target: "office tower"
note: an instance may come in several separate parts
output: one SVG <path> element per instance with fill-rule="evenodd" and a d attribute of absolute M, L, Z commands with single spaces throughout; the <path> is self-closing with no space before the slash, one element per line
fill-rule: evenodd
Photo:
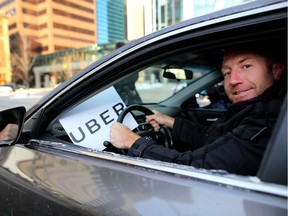
<path fill-rule="evenodd" d="M 125 40 L 126 38 L 125 12 L 125 4 L 124 0 L 96 0 L 96 6 L 97 10 L 96 14 L 97 18 L 97 25 L 96 23 L 97 28 L 97 32 L 98 44 L 104 44 L 116 42 Z"/>
<path fill-rule="evenodd" d="M 75 48 L 87 46 L 96 43 L 95 4 L 95 0 L 83 0 L 79 1 L 71 0 L 0 0 L 0 10 L 5 12 L 8 17 L 9 25 L 9 32 L 10 36 L 17 35 L 21 35 L 21 37 L 27 37 L 32 40 L 37 44 L 39 43 L 41 47 L 36 49 L 42 54 L 47 54 L 71 48 Z"/>

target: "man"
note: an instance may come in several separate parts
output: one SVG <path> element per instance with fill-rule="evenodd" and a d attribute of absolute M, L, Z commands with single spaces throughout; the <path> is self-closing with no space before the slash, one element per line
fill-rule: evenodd
<path fill-rule="evenodd" d="M 128 155 L 159 160 L 208 169 L 221 169 L 232 173 L 244 175 L 256 175 L 275 123 L 282 104 L 283 99 L 286 94 L 286 80 L 280 79 L 285 69 L 285 64 L 280 62 L 260 47 L 252 48 L 243 47 L 239 48 L 230 48 L 225 51 L 221 70 L 224 77 L 224 86 L 226 94 L 233 103 L 227 110 L 225 115 L 209 127 L 182 119 L 178 119 L 158 113 L 146 117 L 146 121 L 152 125 L 158 131 L 161 125 L 172 129 L 173 137 L 189 146 L 189 151 L 181 152 L 158 145 L 155 141 L 140 137 L 125 126 L 117 122 L 111 126 L 110 137 L 110 141 L 116 148 L 128 149 Z"/>

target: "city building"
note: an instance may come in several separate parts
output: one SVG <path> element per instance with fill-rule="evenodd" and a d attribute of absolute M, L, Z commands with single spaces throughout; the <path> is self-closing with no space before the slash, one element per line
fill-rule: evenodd
<path fill-rule="evenodd" d="M 148 7 L 152 5 L 151 4 L 150 1 L 136 0 L 127 0 L 125 1 L 126 15 L 126 40 L 128 41 L 132 41 L 146 35 L 145 30 L 145 25 L 146 25 L 151 21 L 150 17 L 152 17 L 151 8 Z M 147 15 L 145 17 L 145 13 L 146 11 Z"/>
<path fill-rule="evenodd" d="M 9 40 L 8 24 L 8 20 L 6 15 L 0 12 L 0 84 L 3 84 L 11 82 L 11 78 L 12 78 L 10 61 Z"/>
<path fill-rule="evenodd" d="M 148 33 L 156 31 L 166 27 L 188 19 L 206 14 L 215 11 L 219 10 L 239 4 L 252 0 L 200 0 L 202 1 L 196 0 L 151 0 L 152 6 L 145 4 L 145 9 L 148 11 L 152 11 L 152 24 L 150 21 L 150 26 L 146 26 L 146 33 Z M 146 12 L 145 16 L 145 20 L 151 20 L 151 14 Z M 149 22 L 145 22 L 145 23 L 149 25 Z"/>
<path fill-rule="evenodd" d="M 96 44 L 80 48 L 67 49 L 62 51 L 44 55 L 38 55 L 34 64 L 33 69 L 35 80 L 35 88 L 46 87 L 54 87 L 63 82 L 67 79 L 73 75 L 86 67 L 90 64 L 108 54 L 115 49 L 115 43 L 106 44 L 98 45 Z"/>
<path fill-rule="evenodd" d="M 98 44 L 106 44 L 114 42 L 122 41 L 126 39 L 126 35 L 125 14 L 125 4 L 124 0 L 96 0 L 96 8 L 97 32 Z"/>
<path fill-rule="evenodd" d="M 97 43 L 96 37 L 95 8 L 95 0 L 83 0 L 79 1 L 71 0 L 0 0 L 0 10 L 4 11 L 9 18 L 9 32 L 10 36 L 17 33 L 25 37 L 35 40 L 41 47 L 37 49 L 43 54 L 53 53 L 59 51 L 71 48 L 78 48 Z"/>
<path fill-rule="evenodd" d="M 252 0 L 203 0 L 199 1 L 195 0 L 132 0 L 125 0 L 126 14 L 126 33 L 128 41 L 134 40 L 140 37 L 151 33 L 161 29 L 177 23 L 194 17 L 203 15 L 207 13 L 219 10 Z"/>

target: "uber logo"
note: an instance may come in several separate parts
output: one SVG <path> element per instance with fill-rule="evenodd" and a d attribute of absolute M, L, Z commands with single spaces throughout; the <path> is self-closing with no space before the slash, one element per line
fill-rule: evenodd
<path fill-rule="evenodd" d="M 111 112 L 113 112 L 118 116 L 124 109 L 125 108 L 123 103 L 118 103 L 114 105 L 111 110 L 108 109 L 99 114 L 99 119 L 93 118 L 85 123 L 84 125 L 78 127 L 78 131 L 80 132 L 74 135 L 71 131 L 69 134 L 71 139 L 72 139 L 73 143 L 77 143 L 81 142 L 85 139 L 87 135 L 91 135 L 95 133 L 100 130 L 102 129 L 100 128 L 109 124 L 115 120 L 113 119 L 115 118 L 111 117 Z M 85 132 L 86 130 L 86 134 Z"/>
<path fill-rule="evenodd" d="M 61 116 L 59 120 L 65 130 L 74 144 L 102 151 L 106 147 L 103 145 L 103 141 L 110 140 L 110 127 L 113 121 L 117 121 L 116 120 L 120 114 L 126 107 L 124 102 L 116 90 L 113 86 L 111 86 L 80 104 Z M 133 129 L 138 125 L 132 114 L 128 113 L 123 122 L 128 128 Z"/>

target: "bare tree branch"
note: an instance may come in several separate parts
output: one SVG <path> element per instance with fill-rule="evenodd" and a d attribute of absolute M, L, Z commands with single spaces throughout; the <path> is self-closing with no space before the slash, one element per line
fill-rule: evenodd
<path fill-rule="evenodd" d="M 21 82 L 28 87 L 30 87 L 30 83 L 33 78 L 29 73 L 35 61 L 35 57 L 32 56 L 32 42 L 33 42 L 29 37 L 25 36 L 16 35 L 12 38 L 10 47 L 11 55 L 11 60 L 12 76 L 12 80 L 17 83 L 21 83 Z"/>

